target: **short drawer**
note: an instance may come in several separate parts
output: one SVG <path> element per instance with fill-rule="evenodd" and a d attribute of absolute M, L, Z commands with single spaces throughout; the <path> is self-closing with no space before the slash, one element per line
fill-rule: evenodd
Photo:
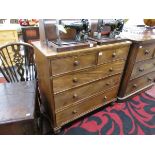
<path fill-rule="evenodd" d="M 99 79 L 103 78 L 120 73 L 121 73 L 124 67 L 124 63 L 126 63 L 122 60 L 123 61 L 117 61 L 102 65 L 89 69 L 88 69 L 74 73 L 72 73 L 65 75 L 59 77 L 53 78 L 53 87 L 54 93 L 56 93 L 69 89 L 85 84 Z"/>
<path fill-rule="evenodd" d="M 137 55 L 136 60 L 136 62 L 148 59 L 152 58 L 154 54 L 155 49 L 155 45 L 141 45 L 143 46 L 139 46 Z"/>
<path fill-rule="evenodd" d="M 133 79 L 141 76 L 150 72 L 155 71 L 155 59 L 149 59 L 151 60 L 140 61 L 142 62 L 137 62 L 134 67 L 132 72 L 130 80 L 131 79 Z"/>
<path fill-rule="evenodd" d="M 17 38 L 17 32 L 15 31 L 0 31 L 0 40 L 8 40 L 12 39 Z"/>
<path fill-rule="evenodd" d="M 73 89 L 66 91 L 65 92 L 54 95 L 55 102 L 55 106 L 56 110 L 59 109 L 64 108 L 64 107 L 73 103 L 81 100 L 95 94 L 106 90 L 115 86 L 119 84 L 121 75 L 119 74 L 117 75 L 93 82 L 87 85 Z"/>
<path fill-rule="evenodd" d="M 126 47 L 122 47 L 118 49 L 112 49 L 101 51 L 98 52 L 98 64 L 102 64 L 108 62 L 119 59 L 123 59 L 126 60 L 128 54 L 129 48 L 127 45 Z"/>
<path fill-rule="evenodd" d="M 84 115 L 89 112 L 97 108 L 107 104 L 108 103 L 114 100 L 115 98 L 116 100 L 118 90 L 118 86 L 116 87 L 115 87 L 105 92 L 93 97 L 89 98 L 86 100 L 75 105 L 74 105 L 71 107 L 57 113 L 56 114 L 56 119 L 57 125 L 60 125 L 65 124 L 65 123 L 75 119 L 79 117 L 80 116 Z"/>
<path fill-rule="evenodd" d="M 82 55 L 77 56 L 79 55 L 77 55 L 69 57 L 67 57 L 51 60 L 52 75 L 56 75 L 66 73 L 71 71 L 78 70 L 84 68 L 90 67 L 94 65 L 96 65 L 96 53 L 90 53 L 92 54 Z"/>
<path fill-rule="evenodd" d="M 148 86 L 154 82 L 155 78 L 155 72 L 152 72 L 148 74 L 136 79 L 130 81 L 127 88 L 126 93 L 126 95 L 128 95 L 135 92 L 136 91 L 137 91 L 147 86 Z"/>

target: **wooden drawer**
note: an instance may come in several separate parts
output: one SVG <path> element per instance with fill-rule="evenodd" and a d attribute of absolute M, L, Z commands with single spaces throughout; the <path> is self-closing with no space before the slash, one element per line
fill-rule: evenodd
<path fill-rule="evenodd" d="M 114 61 L 112 60 L 122 59 L 126 60 L 128 53 L 129 49 L 128 45 L 127 47 L 123 47 L 118 49 L 114 49 L 116 48 L 109 50 L 111 49 L 107 50 L 101 51 L 98 53 L 98 64 L 102 64 L 104 63 Z"/>
<path fill-rule="evenodd" d="M 75 118 L 79 118 L 78 117 L 83 115 L 97 108 L 98 107 L 100 107 L 110 102 L 115 99 L 116 99 L 118 90 L 118 86 L 116 87 L 114 87 L 114 88 L 103 93 L 101 93 L 98 95 L 90 98 L 84 101 L 79 103 L 79 104 L 74 105 L 71 107 L 60 112 L 56 113 L 56 119 L 57 125 L 60 125 L 65 124 L 65 123 L 75 119 Z"/>
<path fill-rule="evenodd" d="M 81 71 L 75 73 L 71 73 L 60 77 L 53 78 L 53 87 L 54 93 L 56 93 L 72 88 L 88 83 L 95 80 L 110 76 L 116 74 L 121 73 L 124 67 L 124 63 L 126 63 L 122 60 L 120 61 L 118 61 L 112 62 L 108 64 L 101 65 L 93 68 Z"/>
<path fill-rule="evenodd" d="M 155 45 L 154 44 L 152 45 L 145 45 L 139 46 L 137 55 L 136 59 L 136 63 L 138 61 L 140 61 L 152 58 L 154 54 L 155 49 Z"/>
<path fill-rule="evenodd" d="M 61 109 L 59 108 L 64 108 L 64 107 L 69 105 L 73 103 L 88 97 L 95 94 L 106 90 L 115 86 L 119 84 L 120 80 L 120 74 L 113 76 L 108 78 L 96 81 L 85 86 L 80 87 L 66 91 L 65 92 L 54 95 L 55 102 L 55 106 L 56 110 Z"/>
<path fill-rule="evenodd" d="M 1 42 L 3 40 L 9 40 L 13 39 L 18 38 L 17 36 L 17 32 L 15 31 L 0 31 L 0 38 Z"/>
<path fill-rule="evenodd" d="M 71 71 L 78 70 L 84 68 L 90 67 L 94 65 L 96 65 L 96 53 L 92 53 L 92 54 L 83 55 L 79 55 L 78 57 L 78 55 L 70 57 L 67 57 L 51 60 L 52 75 L 56 75 L 66 73 Z"/>
<path fill-rule="evenodd" d="M 137 62 L 134 67 L 132 72 L 130 80 L 131 79 L 133 79 L 141 76 L 150 72 L 154 71 L 155 69 L 155 59 L 149 59 L 151 60 L 140 61 L 142 62 Z"/>
<path fill-rule="evenodd" d="M 127 95 L 132 93 L 145 87 L 150 85 L 150 84 L 154 82 L 155 78 L 155 72 L 152 72 L 148 74 L 139 78 L 132 80 L 129 82 L 126 92 Z"/>

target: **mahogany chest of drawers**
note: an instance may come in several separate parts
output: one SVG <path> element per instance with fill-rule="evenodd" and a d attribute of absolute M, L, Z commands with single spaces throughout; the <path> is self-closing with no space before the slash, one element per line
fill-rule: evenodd
<path fill-rule="evenodd" d="M 43 99 L 47 104 L 51 118 L 54 131 L 56 132 L 64 125 L 96 109 L 116 100 L 121 78 L 131 42 L 129 41 L 125 41 L 123 42 L 110 44 L 77 50 L 62 52 L 57 52 L 53 51 L 45 45 L 41 45 L 40 42 L 32 42 L 35 47 L 35 56 L 38 74 L 39 85 Z"/>
<path fill-rule="evenodd" d="M 124 74 L 122 79 L 118 97 L 120 100 L 126 99 L 131 96 L 136 94 L 149 88 L 154 85 L 155 77 L 155 39 L 150 35 L 144 35 L 146 34 L 142 35 L 138 39 L 132 38 L 129 39 L 133 42 L 130 48 L 128 59 L 126 64 Z"/>

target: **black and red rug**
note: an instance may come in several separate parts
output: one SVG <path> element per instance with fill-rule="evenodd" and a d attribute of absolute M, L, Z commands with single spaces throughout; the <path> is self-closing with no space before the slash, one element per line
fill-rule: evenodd
<path fill-rule="evenodd" d="M 71 125 L 64 128 L 60 134 L 63 135 L 134 135 L 139 134 L 137 135 L 142 135 L 147 134 L 145 135 L 155 134 L 155 98 L 154 98 L 149 95 L 145 93 L 141 93 L 141 94 L 132 98 L 125 102 L 121 103 L 116 103 L 112 106 L 109 106 L 105 108 L 99 109 L 101 110 L 80 120 L 75 122 Z"/>

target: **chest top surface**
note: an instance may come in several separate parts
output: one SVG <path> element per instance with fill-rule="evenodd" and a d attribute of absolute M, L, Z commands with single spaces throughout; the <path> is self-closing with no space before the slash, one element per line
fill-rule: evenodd
<path fill-rule="evenodd" d="M 121 36 L 130 40 L 134 42 L 150 42 L 155 41 L 155 29 L 153 29 L 149 28 L 151 29 L 146 29 L 142 30 L 138 29 L 134 31 L 135 30 L 128 31 L 126 32 L 122 32 Z"/>
<path fill-rule="evenodd" d="M 49 47 L 45 44 L 41 44 L 41 42 L 39 41 L 36 41 L 32 42 L 32 43 L 37 50 L 39 50 L 39 52 L 41 52 L 45 57 L 50 58 L 56 58 L 68 56 L 76 54 L 80 54 L 80 53 L 84 54 L 85 53 L 89 53 L 102 50 L 107 49 L 105 50 L 109 49 L 113 49 L 113 47 L 118 48 L 120 48 L 127 45 L 130 45 L 131 43 L 130 41 L 126 41 L 117 43 L 111 43 L 104 45 L 94 47 L 90 48 L 86 48 L 75 50 L 60 52 L 59 52 L 52 50 L 53 49 Z"/>

